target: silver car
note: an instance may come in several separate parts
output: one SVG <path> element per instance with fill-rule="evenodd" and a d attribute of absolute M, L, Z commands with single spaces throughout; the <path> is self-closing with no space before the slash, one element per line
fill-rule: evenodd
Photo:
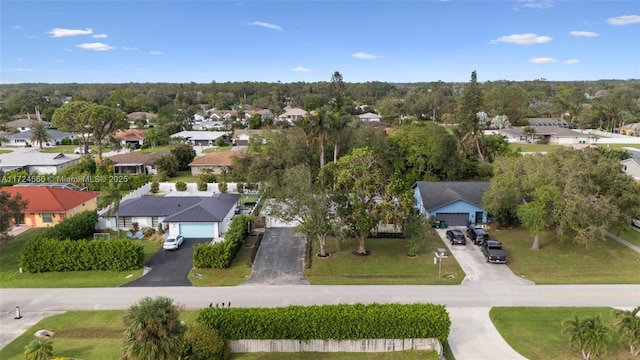
<path fill-rule="evenodd" d="M 163 244 L 163 249 L 168 250 L 177 250 L 184 241 L 184 239 L 182 235 L 178 235 L 174 237 L 170 236 L 166 238 Z"/>

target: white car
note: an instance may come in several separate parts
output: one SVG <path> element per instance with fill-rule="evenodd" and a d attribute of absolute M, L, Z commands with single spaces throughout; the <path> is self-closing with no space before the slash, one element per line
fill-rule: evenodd
<path fill-rule="evenodd" d="M 184 241 L 184 239 L 182 235 L 178 235 L 174 237 L 170 236 L 166 238 L 163 244 L 163 249 L 168 250 L 177 250 Z"/>
<path fill-rule="evenodd" d="M 82 147 L 78 147 L 74 149 L 74 154 L 83 154 L 85 153 L 85 149 Z M 90 147 L 88 150 L 89 155 L 90 154 L 94 152 L 93 151 Z"/>

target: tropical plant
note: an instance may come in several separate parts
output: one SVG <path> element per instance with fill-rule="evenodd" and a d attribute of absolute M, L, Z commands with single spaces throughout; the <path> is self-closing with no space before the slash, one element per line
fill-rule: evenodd
<path fill-rule="evenodd" d="M 160 296 L 155 298 L 146 297 L 130 307 L 123 318 L 125 328 L 123 348 L 124 352 L 123 359 L 132 360 L 172 360 L 178 358 L 181 352 L 184 327 L 179 318 L 181 308 L 173 303 L 172 299 Z"/>
<path fill-rule="evenodd" d="M 29 344 L 25 346 L 24 357 L 25 355 L 25 360 L 48 360 L 52 358 L 53 354 L 53 346 L 51 342 L 47 340 L 43 339 L 33 339 Z"/>
<path fill-rule="evenodd" d="M 31 128 L 31 132 L 30 141 L 33 143 L 37 143 L 40 149 L 43 149 L 43 144 L 51 140 L 46 127 L 43 123 L 39 122 L 33 124 Z"/>
<path fill-rule="evenodd" d="M 111 183 L 107 188 L 102 190 L 100 195 L 97 200 L 99 208 L 103 208 L 108 207 L 105 216 L 108 220 L 114 213 L 116 218 L 116 226 L 119 237 L 120 232 L 119 221 L 119 215 L 118 217 L 119 208 L 122 197 L 120 188 L 119 183 Z"/>
<path fill-rule="evenodd" d="M 607 346 L 612 340 L 611 329 L 601 323 L 600 315 L 590 316 L 581 319 L 575 314 L 573 318 L 563 321 L 562 326 L 562 334 L 570 336 L 570 345 L 577 346 L 582 356 L 583 360 L 590 360 L 592 356 L 606 354 Z"/>
<path fill-rule="evenodd" d="M 638 313 L 640 312 L 640 306 L 630 310 L 626 310 L 614 309 L 613 312 L 615 318 L 614 323 L 614 328 L 618 331 L 621 336 L 621 339 L 627 342 L 632 356 L 636 356 L 640 355 L 640 317 Z"/>

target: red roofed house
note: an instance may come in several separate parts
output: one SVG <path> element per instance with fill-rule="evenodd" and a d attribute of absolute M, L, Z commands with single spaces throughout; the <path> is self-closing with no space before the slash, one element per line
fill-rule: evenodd
<path fill-rule="evenodd" d="M 11 186 L 0 188 L 0 190 L 9 193 L 12 197 L 20 194 L 23 200 L 27 200 L 28 204 L 23 211 L 25 225 L 35 227 L 45 227 L 54 226 L 66 218 L 87 210 L 97 210 L 97 197 L 101 194 L 97 192 L 83 191 L 43 186 L 29 186 L 25 187 Z"/>
<path fill-rule="evenodd" d="M 223 168 L 229 168 L 232 164 L 232 157 L 242 155 L 242 153 L 237 151 L 221 151 L 207 154 L 201 157 L 196 159 L 192 162 L 188 164 L 191 168 L 192 175 L 197 175 L 203 173 L 203 169 L 208 169 L 214 174 L 220 174 Z"/>
<path fill-rule="evenodd" d="M 129 143 L 134 149 L 139 149 L 144 142 L 145 136 L 143 130 L 137 129 L 129 129 L 125 130 L 120 130 L 115 133 L 114 137 L 121 140 L 122 147 L 126 147 Z"/>

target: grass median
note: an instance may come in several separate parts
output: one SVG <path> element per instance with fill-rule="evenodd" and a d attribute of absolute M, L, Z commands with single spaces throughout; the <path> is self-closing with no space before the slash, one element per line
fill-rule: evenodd
<path fill-rule="evenodd" d="M 249 260 L 253 252 L 256 248 L 257 236 L 250 236 L 245 241 L 243 245 L 232 262 L 230 267 L 225 269 L 192 269 L 188 276 L 189 279 L 194 286 L 200 286 L 204 287 L 215 286 L 231 286 L 238 285 L 247 280 L 251 273 L 251 266 Z"/>

